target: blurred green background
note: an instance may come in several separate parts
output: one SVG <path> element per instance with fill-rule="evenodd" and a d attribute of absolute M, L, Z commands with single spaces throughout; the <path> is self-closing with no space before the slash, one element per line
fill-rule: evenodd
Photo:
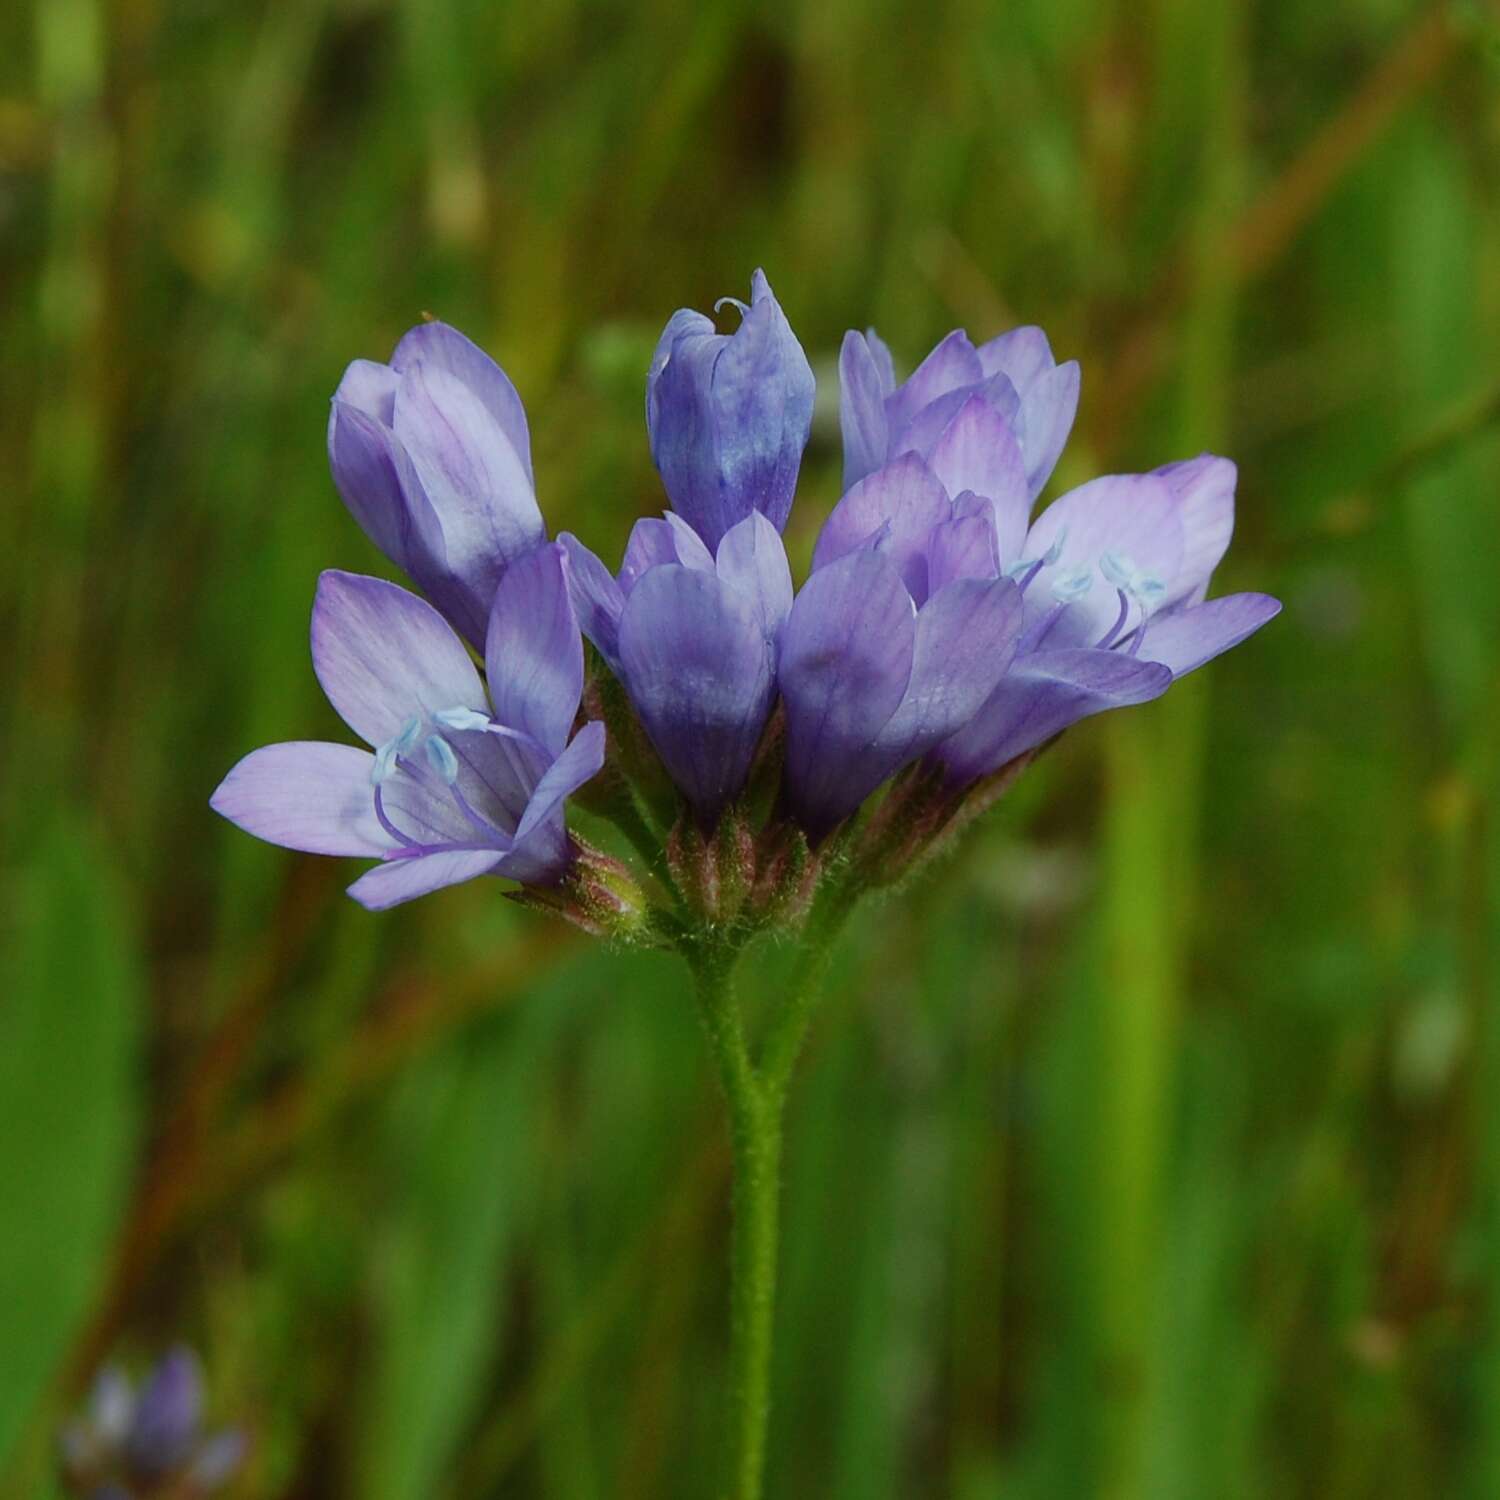
<path fill-rule="evenodd" d="M 833 0 L 827 4 L 581 0 L 19 0 L 0 9 L 0 966 L 0 1494 L 46 1495 L 52 1425 L 102 1356 L 137 1362 L 183 1335 L 204 1353 L 217 1411 L 257 1430 L 242 1496 L 574 1500 L 714 1494 L 725 1333 L 726 1147 L 682 972 L 665 958 L 611 955 L 472 884 L 376 918 L 342 897 L 354 868 L 263 847 L 210 815 L 208 793 L 241 752 L 275 738 L 344 737 L 309 670 L 306 617 L 320 567 L 388 571 L 341 507 L 325 469 L 326 401 L 350 357 L 380 357 L 427 310 L 465 328 L 507 366 L 529 406 L 543 509 L 614 557 L 634 516 L 662 505 L 643 437 L 643 372 L 660 323 L 768 272 L 820 375 L 820 413 L 788 539 L 800 567 L 838 488 L 835 355 L 844 329 L 874 322 L 909 368 L 944 331 L 1040 322 L 1085 371 L 1079 424 L 1054 486 L 1216 448 L 1241 463 L 1239 530 L 1219 588 L 1265 588 L 1288 601 L 1276 624 L 1163 701 L 1075 729 L 941 872 L 853 925 L 793 1099 L 770 1493 L 846 1500 L 1500 1495 L 1500 50 L 1485 6 L 1172 0 Z"/>

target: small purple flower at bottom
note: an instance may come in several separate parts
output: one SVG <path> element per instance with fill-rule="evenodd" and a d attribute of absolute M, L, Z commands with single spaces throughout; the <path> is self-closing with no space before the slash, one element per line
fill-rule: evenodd
<path fill-rule="evenodd" d="M 252 752 L 231 771 L 212 797 L 213 808 L 241 828 L 272 843 L 309 852 L 382 860 L 350 887 L 350 894 L 370 909 L 382 909 L 448 885 L 489 873 L 536 885 L 553 884 L 565 874 L 571 858 L 564 816 L 565 799 L 602 767 L 605 744 L 604 725 L 591 721 L 569 740 L 584 683 L 581 639 L 567 584 L 563 548 L 549 543 L 512 562 L 490 611 L 485 655 L 489 693 L 459 637 L 430 604 L 384 580 L 334 571 L 322 574 L 313 611 L 311 652 L 319 682 L 339 715 L 374 751 L 316 741 L 274 745 Z"/>
<path fill-rule="evenodd" d="M 835 508 L 818 539 L 810 578 L 798 594 L 783 634 L 779 678 L 787 715 L 786 794 L 790 810 L 814 842 L 821 840 L 886 779 L 961 728 L 997 687 L 1014 653 L 1021 620 L 1020 589 L 999 574 L 996 533 L 1000 497 L 1017 494 L 1024 505 L 1024 480 L 1013 439 L 982 402 L 973 401 L 950 420 L 953 433 L 933 454 L 938 473 L 916 452 L 907 453 L 858 482 Z M 1001 443 L 972 452 L 970 422 L 978 432 L 992 422 Z"/>
<path fill-rule="evenodd" d="M 1280 611 L 1280 602 L 1264 594 L 1246 593 L 1205 600 L 1210 577 L 1228 547 L 1233 528 L 1235 464 L 1207 454 L 1145 474 L 1100 477 L 1058 498 L 1029 528 L 1019 557 L 1003 559 L 1022 592 L 1024 612 L 1021 640 L 1010 669 L 969 723 L 934 751 L 932 758 L 957 785 L 985 776 L 1090 714 L 1159 697 L 1177 679 L 1246 639 Z"/>
<path fill-rule="evenodd" d="M 618 579 L 577 538 L 565 533 L 559 538 L 570 558 L 569 575 L 582 628 L 622 683 L 666 769 L 700 819 L 709 825 L 743 787 L 773 703 L 781 632 L 792 602 L 792 583 L 785 551 L 775 524 L 754 510 L 725 533 L 712 554 L 692 527 L 675 514 L 639 520 L 631 533 Z"/>
<path fill-rule="evenodd" d="M 161 1360 L 137 1392 L 120 1370 L 110 1367 L 99 1375 L 86 1412 L 63 1430 L 61 1441 L 64 1478 L 73 1492 L 90 1500 L 130 1500 L 161 1492 L 188 1497 L 207 1497 L 232 1478 L 242 1465 L 248 1449 L 248 1435 L 236 1427 L 206 1436 L 202 1429 L 202 1375 L 193 1352 L 179 1346 Z"/>

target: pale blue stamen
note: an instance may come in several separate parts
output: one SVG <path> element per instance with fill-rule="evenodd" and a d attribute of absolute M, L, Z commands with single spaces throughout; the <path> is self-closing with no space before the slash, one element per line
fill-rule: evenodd
<path fill-rule="evenodd" d="M 735 307 L 740 313 L 742 318 L 748 315 L 750 310 L 749 305 L 739 299 L 732 296 L 722 296 L 714 303 L 714 311 L 717 315 L 726 304 Z"/>
<path fill-rule="evenodd" d="M 371 783 L 377 787 L 391 775 L 396 768 L 399 758 L 410 753 L 421 735 L 422 723 L 420 716 L 414 715 L 406 723 L 398 734 L 377 748 L 371 772 Z"/>
<path fill-rule="evenodd" d="M 387 834 L 406 849 L 416 848 L 416 842 L 397 828 L 385 812 L 381 786 L 377 783 L 374 790 L 374 809 L 378 821 Z"/>
<path fill-rule="evenodd" d="M 1052 544 L 1043 555 L 1042 561 L 1049 566 L 1057 563 L 1061 556 L 1068 534 L 1069 528 L 1064 525 Z"/>
<path fill-rule="evenodd" d="M 1124 588 L 1119 588 L 1116 593 L 1119 600 L 1119 610 L 1112 625 L 1098 643 L 1098 649 L 1108 649 L 1116 642 L 1127 621 L 1130 605 L 1129 595 Z"/>
<path fill-rule="evenodd" d="M 492 722 L 487 715 L 464 706 L 457 706 L 433 712 L 432 719 L 437 723 L 448 729 L 456 731 L 483 731 L 489 728 Z"/>
<path fill-rule="evenodd" d="M 1061 575 L 1051 584 L 1051 595 L 1058 604 L 1069 604 L 1081 598 L 1090 591 L 1093 581 L 1093 572 L 1090 568 L 1079 567 Z"/>
<path fill-rule="evenodd" d="M 1156 603 L 1165 592 L 1165 583 L 1153 575 L 1141 573 L 1136 575 L 1132 582 L 1131 591 L 1144 608 L 1148 608 Z"/>
<path fill-rule="evenodd" d="M 1120 589 L 1130 593 L 1137 574 L 1135 564 L 1128 556 L 1108 550 L 1100 556 L 1098 564 L 1100 571 L 1108 581 Z"/>
<path fill-rule="evenodd" d="M 431 735 L 425 743 L 426 757 L 431 767 L 450 787 L 456 782 L 458 773 L 458 761 L 451 746 L 441 735 Z"/>
<path fill-rule="evenodd" d="M 1151 616 L 1147 614 L 1143 618 L 1140 625 L 1134 633 L 1127 655 L 1134 657 L 1138 656 L 1148 627 Z"/>
<path fill-rule="evenodd" d="M 370 776 L 371 784 L 378 788 L 394 772 L 397 755 L 396 742 L 392 740 L 377 748 L 371 770 Z"/>

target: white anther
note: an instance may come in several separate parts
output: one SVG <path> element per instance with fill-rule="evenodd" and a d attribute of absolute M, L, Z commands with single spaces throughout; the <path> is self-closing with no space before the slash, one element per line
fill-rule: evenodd
<path fill-rule="evenodd" d="M 1068 535 L 1068 527 L 1064 526 L 1044 555 L 1042 560 L 1047 566 L 1055 565 L 1060 558 Z"/>
<path fill-rule="evenodd" d="M 458 763 L 453 749 L 441 735 L 431 735 L 425 743 L 425 753 L 431 767 L 450 785 L 455 784 L 458 774 Z"/>
<path fill-rule="evenodd" d="M 376 749 L 370 775 L 371 785 L 378 786 L 388 779 L 395 768 L 396 754 L 395 740 L 392 740 Z"/>
<path fill-rule="evenodd" d="M 1131 592 L 1137 572 L 1134 562 L 1126 555 L 1110 551 L 1102 554 L 1099 559 L 1099 570 L 1108 581 L 1126 592 Z"/>
<path fill-rule="evenodd" d="M 1051 588 L 1052 597 L 1060 604 L 1071 603 L 1084 596 L 1091 588 L 1093 581 L 1093 571 L 1088 568 L 1080 567 L 1063 574 L 1053 581 Z"/>
<path fill-rule="evenodd" d="M 1165 582 L 1152 575 L 1142 573 L 1136 575 L 1131 584 L 1131 592 L 1144 608 L 1149 608 L 1157 603 L 1165 592 Z"/>
<path fill-rule="evenodd" d="M 459 731 L 477 730 L 482 731 L 488 728 L 491 722 L 488 716 L 465 706 L 456 706 L 434 712 L 431 717 L 437 723 L 450 730 Z"/>

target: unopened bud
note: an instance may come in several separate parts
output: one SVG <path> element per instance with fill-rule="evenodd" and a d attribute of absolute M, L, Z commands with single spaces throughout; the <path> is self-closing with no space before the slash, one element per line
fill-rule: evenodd
<path fill-rule="evenodd" d="M 553 913 L 591 935 L 631 944 L 653 942 L 650 902 L 630 867 L 574 835 L 570 836 L 575 857 L 564 879 L 552 886 L 526 886 L 508 895 L 520 904 Z"/>
<path fill-rule="evenodd" d="M 808 910 L 820 873 L 820 861 L 810 850 L 805 833 L 794 823 L 786 821 L 772 825 L 761 835 L 756 852 L 756 876 L 748 903 L 749 913 L 763 926 L 777 926 L 799 923 Z"/>

